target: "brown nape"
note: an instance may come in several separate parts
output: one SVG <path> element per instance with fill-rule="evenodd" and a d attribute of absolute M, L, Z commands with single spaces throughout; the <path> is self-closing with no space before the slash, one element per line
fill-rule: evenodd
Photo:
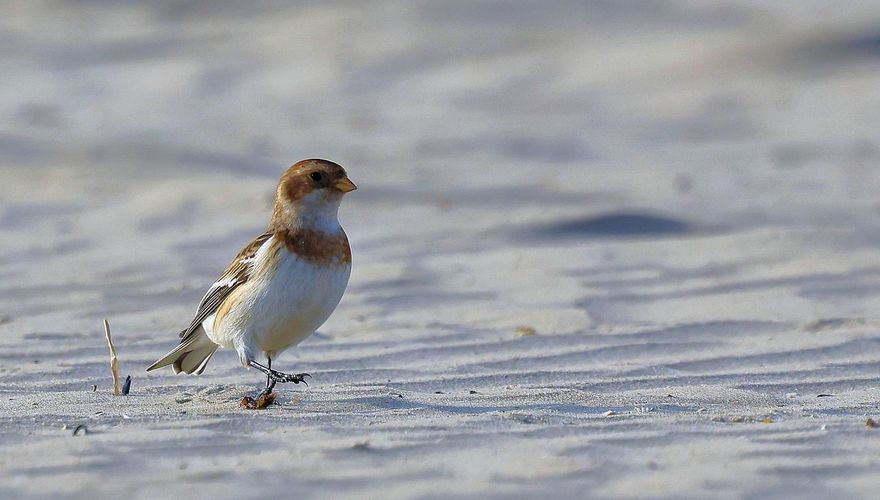
<path fill-rule="evenodd" d="M 343 230 L 336 234 L 329 234 L 315 230 L 301 229 L 292 230 L 282 229 L 275 232 L 276 240 L 283 241 L 287 250 L 310 262 L 323 265 L 340 264 L 351 264 L 351 249 L 346 235 Z"/>

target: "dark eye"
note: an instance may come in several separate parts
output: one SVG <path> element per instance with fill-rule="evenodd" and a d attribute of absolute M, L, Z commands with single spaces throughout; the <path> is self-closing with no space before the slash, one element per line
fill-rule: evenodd
<path fill-rule="evenodd" d="M 321 172 L 312 172 L 309 176 L 312 180 L 316 182 L 320 182 L 323 178 L 323 176 Z"/>

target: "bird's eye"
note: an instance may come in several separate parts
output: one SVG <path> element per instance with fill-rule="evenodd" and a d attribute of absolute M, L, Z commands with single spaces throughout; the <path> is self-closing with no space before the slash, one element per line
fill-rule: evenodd
<path fill-rule="evenodd" d="M 323 176 L 321 172 L 313 172 L 309 175 L 312 180 L 316 182 L 320 182 L 323 178 Z"/>

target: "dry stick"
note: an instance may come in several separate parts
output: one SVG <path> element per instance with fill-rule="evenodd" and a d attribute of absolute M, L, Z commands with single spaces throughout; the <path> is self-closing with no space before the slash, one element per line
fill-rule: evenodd
<path fill-rule="evenodd" d="M 114 345 L 112 341 L 109 322 L 104 318 L 103 322 L 105 333 L 110 353 L 110 364 L 114 386 L 114 394 L 118 396 L 121 394 L 121 390 L 119 382 L 118 367 L 118 361 Z"/>

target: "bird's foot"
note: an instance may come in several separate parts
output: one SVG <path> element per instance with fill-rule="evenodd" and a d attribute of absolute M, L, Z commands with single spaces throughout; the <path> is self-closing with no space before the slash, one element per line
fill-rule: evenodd
<path fill-rule="evenodd" d="M 303 383 L 308 387 L 308 383 L 305 381 L 305 377 L 311 378 L 311 375 L 307 373 L 293 374 L 288 374 L 281 372 L 271 370 L 268 376 L 276 382 L 281 383 L 297 383 L 295 384 Z"/>
<path fill-rule="evenodd" d="M 267 383 L 266 390 L 270 392 L 274 387 L 276 383 L 304 383 L 308 386 L 304 378 L 312 376 L 306 373 L 294 374 L 288 374 L 274 370 L 255 361 L 252 360 L 248 361 L 248 365 L 264 373 L 267 377 Z"/>

